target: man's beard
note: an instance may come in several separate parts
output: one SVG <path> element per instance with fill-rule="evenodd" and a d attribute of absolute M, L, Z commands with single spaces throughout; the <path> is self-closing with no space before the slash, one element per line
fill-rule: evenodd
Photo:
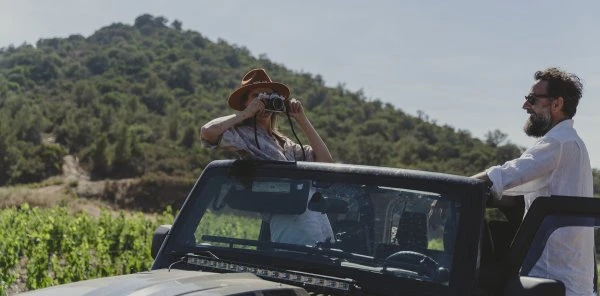
<path fill-rule="evenodd" d="M 526 122 L 524 128 L 524 132 L 529 136 L 537 138 L 544 136 L 552 127 L 552 122 L 550 114 L 546 109 L 546 112 L 539 114 L 532 113 Z"/>

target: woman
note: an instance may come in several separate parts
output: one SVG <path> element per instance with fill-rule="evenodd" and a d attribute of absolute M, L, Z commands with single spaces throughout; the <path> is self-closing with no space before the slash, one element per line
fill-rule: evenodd
<path fill-rule="evenodd" d="M 228 101 L 230 107 L 240 112 L 212 120 L 201 128 L 201 137 L 204 145 L 211 149 L 217 148 L 227 151 L 235 151 L 243 158 L 249 158 L 269 160 L 300 160 L 324 162 L 332 162 L 332 157 L 326 145 L 305 115 L 301 102 L 295 98 L 289 99 L 290 90 L 283 84 L 271 81 L 264 69 L 253 69 L 246 74 L 242 80 L 241 86 L 230 95 Z M 290 117 L 294 119 L 307 137 L 309 145 L 302 147 L 279 132 L 276 125 L 277 117 L 276 113 L 265 109 L 265 102 L 263 97 L 275 92 L 285 98 Z"/>
<path fill-rule="evenodd" d="M 231 94 L 228 99 L 229 106 L 238 112 L 230 115 L 213 119 L 201 128 L 201 136 L 203 144 L 210 149 L 218 149 L 237 152 L 242 158 L 289 161 L 299 160 L 325 162 L 332 162 L 332 157 L 327 147 L 306 116 L 301 103 L 296 99 L 289 99 L 290 92 L 287 86 L 271 80 L 264 69 L 253 69 L 244 76 L 240 87 Z M 327 215 L 307 209 L 304 213 L 299 215 L 266 215 L 262 218 L 270 224 L 271 240 L 277 242 L 310 245 L 320 242 L 334 242 L 334 237 Z M 293 118 L 300 127 L 308 139 L 309 145 L 301 146 L 277 131 L 276 124 L 277 113 L 266 108 L 265 104 L 266 98 L 275 93 L 285 99 L 286 112 L 289 117 Z M 316 191 L 312 187 L 310 197 Z"/>

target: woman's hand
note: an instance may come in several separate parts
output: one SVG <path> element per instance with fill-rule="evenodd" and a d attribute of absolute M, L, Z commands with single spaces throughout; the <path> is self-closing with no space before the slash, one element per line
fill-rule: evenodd
<path fill-rule="evenodd" d="M 252 117 L 256 114 L 261 115 L 264 113 L 265 109 L 265 105 L 263 101 L 258 97 L 252 99 L 243 112 L 244 112 L 246 117 L 248 118 Z"/>
<path fill-rule="evenodd" d="M 306 116 L 302 105 L 300 101 L 294 98 L 291 98 L 288 103 L 288 109 L 290 117 L 293 117 L 302 130 L 306 136 L 308 140 L 308 144 L 312 147 L 314 155 L 314 160 L 320 162 L 332 162 L 332 157 L 326 145 L 320 136 L 314 128 Z"/>
<path fill-rule="evenodd" d="M 288 104 L 290 117 L 294 118 L 296 120 L 302 119 L 307 116 L 305 115 L 303 107 L 300 101 L 295 98 L 291 98 Z"/>

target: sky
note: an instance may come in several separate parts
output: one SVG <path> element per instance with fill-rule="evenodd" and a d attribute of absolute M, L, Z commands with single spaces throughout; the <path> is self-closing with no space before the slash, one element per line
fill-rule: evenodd
<path fill-rule="evenodd" d="M 364 1 L 346 0 L 258 1 L 148 0 L 144 1 L 122 0 L 52 0 L 0 0 L 0 47 L 26 43 L 33 44 L 41 38 L 67 37 L 72 34 L 91 35 L 97 30 L 113 23 L 133 24 L 136 17 L 145 13 L 183 22 L 183 30 L 196 31 L 213 41 L 221 40 L 248 49 L 254 56 L 263 55 L 293 71 L 321 75 L 327 86 L 343 85 L 351 91 L 361 90 L 367 98 L 390 103 L 407 113 L 416 116 L 421 111 L 438 124 L 469 131 L 473 136 L 484 139 L 487 132 L 498 129 L 507 135 L 510 142 L 527 148 L 536 140 L 526 136 L 521 128 L 528 116 L 521 107 L 532 84 L 535 71 L 555 66 L 576 74 L 584 81 L 584 94 L 574 118 L 576 129 L 586 144 L 593 168 L 600 168 L 600 134 L 594 130 L 600 127 L 600 117 L 595 114 L 600 108 L 600 41 L 598 37 L 600 1 L 520 1 L 516 0 L 494 1 L 417 1 Z"/>

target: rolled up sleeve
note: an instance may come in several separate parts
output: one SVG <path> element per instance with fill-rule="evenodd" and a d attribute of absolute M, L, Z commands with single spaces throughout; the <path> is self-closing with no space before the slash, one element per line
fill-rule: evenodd
<path fill-rule="evenodd" d="M 235 128 L 230 128 L 223 133 L 215 145 L 203 139 L 201 144 L 208 149 L 213 150 L 218 148 L 224 151 L 231 151 L 236 152 L 242 150 L 249 150 L 248 146 L 243 139 L 241 135 L 239 130 Z"/>
<path fill-rule="evenodd" d="M 558 140 L 550 138 L 542 138 L 529 149 L 524 152 L 519 158 L 509 161 L 500 166 L 493 166 L 485 172 L 493 184 L 491 192 L 494 197 L 499 199 L 504 195 L 521 195 L 538 190 L 547 183 L 543 181 L 550 177 L 560 160 L 561 150 L 561 144 Z"/>

